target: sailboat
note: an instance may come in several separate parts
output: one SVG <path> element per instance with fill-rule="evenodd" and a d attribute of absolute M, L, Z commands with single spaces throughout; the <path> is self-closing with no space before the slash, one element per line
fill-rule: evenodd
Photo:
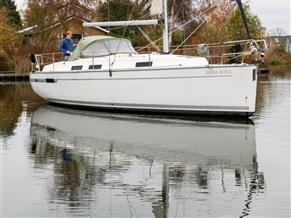
<path fill-rule="evenodd" d="M 40 67 L 43 62 L 43 55 L 36 55 L 35 62 L 36 69 L 30 76 L 31 87 L 37 94 L 50 102 L 58 104 L 91 107 L 95 108 L 134 111 L 185 114 L 195 114 L 234 115 L 249 116 L 255 113 L 257 80 L 257 64 L 248 64 L 244 63 L 234 64 L 210 64 L 207 57 L 203 57 L 171 54 L 169 50 L 168 34 L 167 0 L 163 0 L 163 53 L 137 54 L 130 41 L 126 39 L 115 38 L 110 36 L 90 36 L 82 38 L 71 56 L 66 61 L 55 62 L 53 56 L 53 63 Z M 105 27 L 109 26 L 152 25 L 159 25 L 158 20 L 135 20 L 131 21 L 119 21 L 84 23 L 84 27 L 100 26 Z M 253 40 L 249 40 L 252 47 L 257 43 Z M 255 53 L 253 48 L 250 53 Z"/>

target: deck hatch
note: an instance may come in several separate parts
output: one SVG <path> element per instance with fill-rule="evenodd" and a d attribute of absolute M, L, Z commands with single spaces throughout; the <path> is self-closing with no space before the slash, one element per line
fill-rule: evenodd
<path fill-rule="evenodd" d="M 97 69 L 101 69 L 102 67 L 102 65 L 89 65 L 89 70 Z"/>
<path fill-rule="evenodd" d="M 82 70 L 83 66 L 81 65 L 75 65 L 77 66 L 72 66 L 71 69 L 73 71 Z"/>
<path fill-rule="evenodd" d="M 147 67 L 152 66 L 152 61 L 148 61 L 150 62 L 136 62 L 136 67 Z"/>

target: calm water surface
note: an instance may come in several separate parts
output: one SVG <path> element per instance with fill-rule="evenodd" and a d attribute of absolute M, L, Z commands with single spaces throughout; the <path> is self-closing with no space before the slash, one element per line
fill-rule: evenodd
<path fill-rule="evenodd" d="M 261 78 L 258 89 L 257 112 L 250 120 L 232 121 L 164 118 L 149 116 L 118 114 L 67 109 L 48 105 L 35 96 L 27 84 L 9 85 L 0 85 L 0 108 L 1 196 L 0 213 L 2 218 L 11 217 L 290 217 L 290 95 L 291 73 L 286 76 L 270 76 Z"/>

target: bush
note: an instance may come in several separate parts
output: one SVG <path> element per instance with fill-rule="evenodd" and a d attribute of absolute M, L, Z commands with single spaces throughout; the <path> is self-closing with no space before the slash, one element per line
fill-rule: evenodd
<path fill-rule="evenodd" d="M 14 66 L 13 61 L 10 59 L 5 51 L 0 49 L 0 71 L 9 71 L 13 70 Z"/>
<path fill-rule="evenodd" d="M 273 50 L 268 53 L 265 59 L 266 61 L 266 65 L 273 66 L 283 65 L 287 65 L 291 64 L 291 54 L 289 54 L 279 50 Z"/>

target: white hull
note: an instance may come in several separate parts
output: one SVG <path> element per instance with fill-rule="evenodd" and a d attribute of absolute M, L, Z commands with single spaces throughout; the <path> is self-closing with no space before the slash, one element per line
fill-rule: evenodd
<path fill-rule="evenodd" d="M 81 71 L 74 72 L 70 71 L 50 72 L 43 71 L 31 74 L 31 84 L 33 89 L 37 94 L 51 102 L 69 105 L 87 106 L 91 107 L 117 109 L 152 111 L 187 113 L 239 114 L 248 116 L 254 113 L 255 109 L 257 78 L 255 65 L 244 65 L 238 64 L 236 65 L 213 65 L 193 67 L 189 66 L 183 67 L 145 67 L 137 69 L 129 68 L 122 68 L 109 70 Z"/>

